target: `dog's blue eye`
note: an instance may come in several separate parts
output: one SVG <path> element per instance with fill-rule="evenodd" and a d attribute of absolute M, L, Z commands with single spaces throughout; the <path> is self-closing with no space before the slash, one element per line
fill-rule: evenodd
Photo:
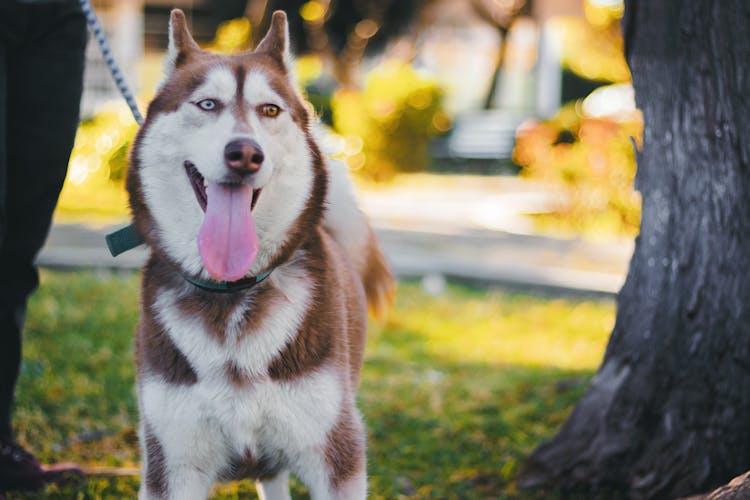
<path fill-rule="evenodd" d="M 217 102 L 213 99 L 204 99 L 196 103 L 197 106 L 203 110 L 208 111 L 214 110 L 217 106 Z"/>

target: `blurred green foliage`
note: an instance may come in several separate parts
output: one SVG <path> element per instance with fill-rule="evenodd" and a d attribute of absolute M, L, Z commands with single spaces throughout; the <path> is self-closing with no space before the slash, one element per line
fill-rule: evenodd
<path fill-rule="evenodd" d="M 388 60 L 375 68 L 368 74 L 362 91 L 346 88 L 336 91 L 331 101 L 334 130 L 344 138 L 341 154 L 352 170 L 357 171 L 370 179 L 380 181 L 390 179 L 398 172 L 416 172 L 424 170 L 428 163 L 428 144 L 431 139 L 448 128 L 449 120 L 442 110 L 443 92 L 435 81 L 420 74 L 408 64 L 395 60 Z"/>

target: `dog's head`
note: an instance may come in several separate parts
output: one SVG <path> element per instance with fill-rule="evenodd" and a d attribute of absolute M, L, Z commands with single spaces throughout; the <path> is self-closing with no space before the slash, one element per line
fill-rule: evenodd
<path fill-rule="evenodd" d="M 134 143 L 127 183 L 134 220 L 152 248 L 193 276 L 206 275 L 216 280 L 231 281 L 262 272 L 288 258 L 320 221 L 325 196 L 326 174 L 321 156 L 310 132 L 310 112 L 298 92 L 292 73 L 286 16 L 281 10 L 274 13 L 269 31 L 254 51 L 235 55 L 218 55 L 201 50 L 190 35 L 183 12 L 177 9 L 171 13 L 169 49 L 165 64 L 165 77 L 148 109 L 147 118 Z"/>

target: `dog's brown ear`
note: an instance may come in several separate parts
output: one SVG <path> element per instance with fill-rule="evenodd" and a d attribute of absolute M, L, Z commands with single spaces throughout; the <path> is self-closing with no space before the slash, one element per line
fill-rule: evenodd
<path fill-rule="evenodd" d="M 259 43 L 255 50 L 256 53 L 264 53 L 273 57 L 283 64 L 286 70 L 291 70 L 291 54 L 289 44 L 289 33 L 287 17 L 284 11 L 278 10 L 273 13 L 269 29 L 265 36 Z"/>
<path fill-rule="evenodd" d="M 186 63 L 191 57 L 200 52 L 200 48 L 194 40 L 188 29 L 186 17 L 182 10 L 178 9 L 173 9 L 170 15 L 168 52 L 164 64 L 164 72 L 168 75 L 175 69 Z"/>

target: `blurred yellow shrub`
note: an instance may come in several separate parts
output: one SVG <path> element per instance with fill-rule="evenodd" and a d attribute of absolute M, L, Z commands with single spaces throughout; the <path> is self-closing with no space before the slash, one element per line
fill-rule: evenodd
<path fill-rule="evenodd" d="M 58 213 L 68 217 L 83 216 L 100 216 L 106 218 L 123 218 L 127 213 L 127 196 L 123 187 L 123 182 L 127 168 L 129 148 L 138 127 L 133 120 L 129 110 L 123 104 L 103 109 L 91 119 L 82 121 L 79 127 L 71 157 L 65 183 L 58 204 Z"/>
<path fill-rule="evenodd" d="M 428 163 L 428 143 L 431 138 L 446 130 L 449 120 L 442 110 L 443 91 L 433 80 L 421 75 L 409 65 L 401 61 L 389 60 L 375 68 L 368 74 L 362 91 L 344 88 L 335 92 L 331 100 L 334 129 L 345 139 L 340 155 L 349 165 L 352 170 L 356 170 L 373 180 L 381 181 L 389 179 L 397 172 L 414 172 L 424 170 Z"/>
<path fill-rule="evenodd" d="M 554 214 L 539 216 L 539 223 L 548 228 L 576 234 L 613 233 L 631 236 L 637 234 L 640 222 L 640 194 L 634 190 L 635 155 L 632 137 L 639 145 L 642 132 L 642 121 L 639 113 L 620 120 L 582 117 L 578 112 L 576 102 L 565 106 L 549 121 L 528 123 L 518 129 L 513 159 L 522 168 L 521 176 L 561 185 L 566 195 Z"/>
<path fill-rule="evenodd" d="M 621 19 L 625 10 L 622 2 L 603 2 L 588 0 L 583 2 L 584 17 L 559 17 L 550 21 L 552 28 L 560 35 L 562 66 L 587 79 L 614 82 L 630 82 L 630 72 L 624 56 L 624 43 L 622 35 Z"/>
<path fill-rule="evenodd" d="M 630 80 L 630 73 L 624 55 L 624 44 L 619 24 L 613 24 L 605 28 L 593 26 L 585 20 L 580 18 L 561 18 L 554 21 L 562 37 L 562 66 L 587 79 L 614 82 L 626 82 Z"/>

